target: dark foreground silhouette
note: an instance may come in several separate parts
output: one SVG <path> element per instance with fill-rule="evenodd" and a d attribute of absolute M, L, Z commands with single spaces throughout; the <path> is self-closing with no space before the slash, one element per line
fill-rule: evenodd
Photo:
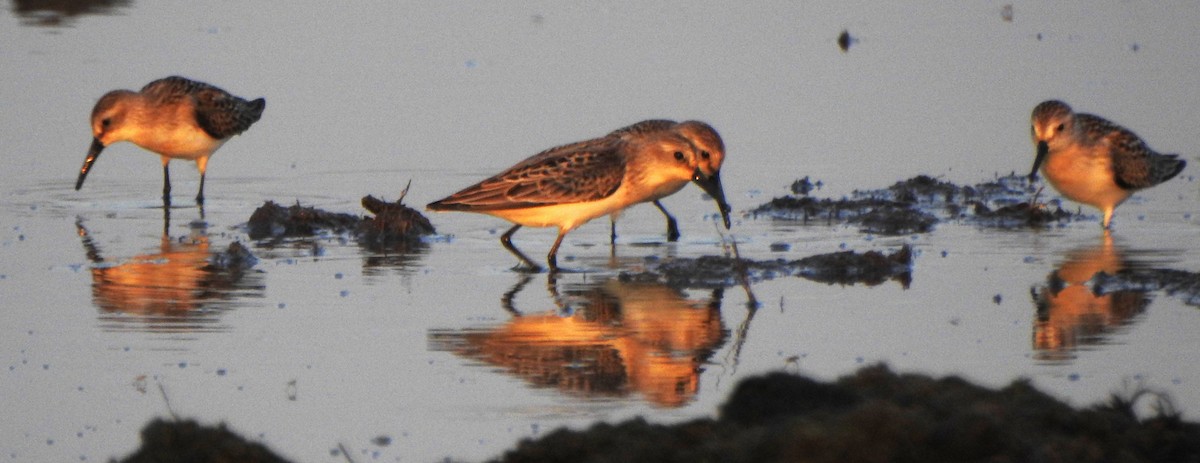
<path fill-rule="evenodd" d="M 981 387 L 957 377 L 934 378 L 917 374 L 896 374 L 885 366 L 870 366 L 830 383 L 788 373 L 773 373 L 742 380 L 714 418 L 702 418 L 674 425 L 650 424 L 640 417 L 616 424 L 601 423 L 581 432 L 561 429 L 537 439 L 526 439 L 494 461 L 509 462 L 692 462 L 701 461 L 744 462 L 798 461 L 813 462 L 918 462 L 941 461 L 1035 462 L 1200 462 L 1200 424 L 1183 421 L 1172 409 L 1167 397 L 1145 390 L 1129 391 L 1100 404 L 1078 410 L 1033 388 L 1029 382 L 1020 379 L 998 390 Z M 154 420 L 142 432 L 142 447 L 121 462 L 286 462 L 262 445 L 246 441 L 223 427 L 200 426 L 193 421 Z M 1141 417 L 1133 410 L 1145 404 L 1158 411 L 1153 416 Z"/>

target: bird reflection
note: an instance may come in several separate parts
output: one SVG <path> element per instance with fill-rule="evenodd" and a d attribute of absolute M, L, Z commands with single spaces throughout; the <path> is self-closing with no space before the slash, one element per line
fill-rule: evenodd
<path fill-rule="evenodd" d="M 1122 247 L 1114 245 L 1111 235 L 1106 232 L 1100 244 L 1074 250 L 1067 253 L 1062 264 L 1048 276 L 1046 284 L 1031 289 L 1038 315 L 1034 326 L 1033 343 L 1037 359 L 1052 362 L 1074 359 L 1074 351 L 1084 346 L 1102 343 L 1106 334 L 1131 322 L 1132 318 L 1143 312 L 1152 299 L 1147 293 L 1138 291 L 1115 291 L 1098 296 L 1087 283 L 1099 272 L 1112 275 L 1128 266 Z"/>
<path fill-rule="evenodd" d="M 654 405 L 665 407 L 678 407 L 690 401 L 697 392 L 701 367 L 724 342 L 728 335 L 720 318 L 721 290 L 714 290 L 707 299 L 690 299 L 680 290 L 655 282 L 636 282 L 609 279 L 596 283 L 574 285 L 560 295 L 555 278 L 548 278 L 547 286 L 557 309 L 527 314 L 515 308 L 514 299 L 533 278 L 528 274 L 502 297 L 502 305 L 514 316 L 505 324 L 490 328 L 454 330 L 431 330 L 429 337 L 432 350 L 449 351 L 461 356 L 496 366 L 539 387 L 555 387 L 563 391 L 588 397 L 621 397 L 635 392 Z"/>
<path fill-rule="evenodd" d="M 164 232 L 157 246 L 150 252 L 127 258 L 113 259 L 103 257 L 101 250 L 80 219 L 75 225 L 91 265 L 93 302 L 101 310 L 100 320 L 105 329 L 165 332 L 223 331 L 216 323 L 218 314 L 228 309 L 228 304 L 220 303 L 244 295 L 261 295 L 263 288 L 255 278 L 244 278 L 254 258 L 239 244 L 230 245 L 230 250 L 222 253 L 210 252 L 210 239 L 202 227 L 194 228 L 186 238 L 174 240 Z"/>

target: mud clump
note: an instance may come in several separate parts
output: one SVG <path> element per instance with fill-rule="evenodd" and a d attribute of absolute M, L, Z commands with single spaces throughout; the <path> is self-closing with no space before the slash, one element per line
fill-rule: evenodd
<path fill-rule="evenodd" d="M 894 236 L 929 232 L 938 221 L 936 217 L 928 213 L 906 205 L 887 204 L 880 207 L 873 208 L 866 212 L 855 217 L 851 222 L 860 224 L 860 232 Z"/>
<path fill-rule="evenodd" d="M 242 273 L 256 265 L 258 260 L 249 249 L 239 242 L 231 242 L 225 251 L 213 254 L 209 260 L 209 265 L 204 269 L 213 272 L 226 272 L 238 274 Z"/>
<path fill-rule="evenodd" d="M 770 202 L 751 211 L 755 215 L 763 213 L 776 218 L 793 219 L 829 225 L 837 223 L 849 223 L 860 224 L 863 232 L 891 235 L 898 235 L 930 231 L 937 220 L 935 216 L 921 211 L 908 204 L 885 199 L 871 198 L 860 198 L 836 200 L 825 198 L 820 199 L 807 196 L 797 197 L 789 196 L 774 199 Z"/>
<path fill-rule="evenodd" d="M 874 250 L 863 253 L 848 251 L 817 255 L 789 261 L 783 259 L 759 261 L 722 256 L 704 256 L 697 258 L 677 258 L 663 261 L 638 274 L 622 273 L 620 278 L 631 281 L 659 280 L 672 287 L 713 288 L 735 286 L 744 280 L 751 283 L 786 276 L 796 276 L 823 283 L 849 285 L 861 283 L 872 287 L 893 278 L 906 288 L 911 281 L 912 249 L 906 245 L 891 254 L 885 254 Z"/>
<path fill-rule="evenodd" d="M 1033 388 L 1027 381 L 1016 381 L 999 390 L 983 388 L 956 377 L 936 378 L 915 374 L 896 374 L 884 366 L 871 366 L 830 383 L 785 373 L 774 373 L 743 380 L 720 408 L 720 417 L 699 419 L 670 426 L 650 424 L 640 417 L 616 424 L 601 423 L 581 431 L 560 429 L 536 440 L 525 440 L 494 461 L 511 462 L 589 461 L 594 462 L 639 461 L 685 462 L 698 461 L 799 461 L 822 462 L 861 461 L 1061 461 L 1084 462 L 1131 461 L 1162 462 L 1200 460 L 1200 426 L 1168 413 L 1140 420 L 1133 410 L 1135 400 L 1153 395 L 1142 391 L 1130 397 L 1114 397 L 1109 403 L 1078 410 Z"/>
<path fill-rule="evenodd" d="M 362 245 L 370 247 L 388 246 L 396 244 L 410 244 L 419 241 L 420 237 L 435 233 L 435 229 L 427 218 L 419 212 L 403 204 L 403 196 L 395 202 L 388 202 L 369 195 L 360 200 L 363 207 L 373 213 L 374 217 L 365 217 L 353 214 L 328 212 L 311 206 L 306 207 L 298 204 L 285 208 L 269 200 L 253 212 L 247 224 L 249 238 L 256 240 L 314 236 L 324 233 L 340 234 L 345 233 L 353 234 Z"/>
<path fill-rule="evenodd" d="M 841 199 L 817 198 L 808 196 L 812 182 L 805 177 L 792 185 L 793 195 L 778 197 L 750 211 L 751 216 L 765 215 L 771 218 L 819 223 L 858 225 L 861 232 L 892 236 L 930 232 L 941 220 L 959 220 L 990 228 L 1040 228 L 1073 220 L 1078 217 L 1057 207 L 1053 210 L 1036 204 L 1036 193 L 1026 176 L 1019 176 L 1014 173 L 975 185 L 961 186 L 922 175 L 898 182 L 884 189 L 855 191 L 849 196 Z"/>
<path fill-rule="evenodd" d="M 343 232 L 355 229 L 363 219 L 357 215 L 341 213 L 332 213 L 309 206 L 305 207 L 298 204 L 285 208 L 269 200 L 253 212 L 248 222 L 248 233 L 250 238 L 256 240 L 271 238 L 280 238 L 313 236 L 322 231 Z"/>
<path fill-rule="evenodd" d="M 1052 210 L 1049 206 L 1039 207 L 1026 202 L 1004 206 L 994 210 L 990 209 L 984 203 L 980 202 L 974 205 L 974 211 L 973 221 L 986 227 L 1011 229 L 1016 228 L 1041 228 L 1055 223 L 1070 221 L 1073 215 L 1056 206 Z"/>
<path fill-rule="evenodd" d="M 217 463 L 228 462 L 251 463 L 287 463 L 288 461 L 273 452 L 262 444 L 249 441 L 227 429 L 224 424 L 213 426 L 202 425 L 192 420 L 171 421 L 156 419 L 146 425 L 141 432 L 142 445 L 139 449 L 119 461 L 123 463 Z"/>
<path fill-rule="evenodd" d="M 206 291 L 213 290 L 234 290 L 241 287 L 250 288 L 261 288 L 256 284 L 246 284 L 243 280 L 247 274 L 254 273 L 253 268 L 259 261 L 244 244 L 235 241 L 229 244 L 226 250 L 212 253 L 209 257 L 207 264 L 201 269 L 207 277 L 201 285 Z"/>
<path fill-rule="evenodd" d="M 908 245 L 889 255 L 873 250 L 861 254 L 853 251 L 847 251 L 811 256 L 794 261 L 800 270 L 799 275 L 810 280 L 834 284 L 850 285 L 860 283 L 870 286 L 878 285 L 890 279 L 895 279 L 907 288 L 911 281 L 912 251 Z"/>
<path fill-rule="evenodd" d="M 395 202 L 387 202 L 369 195 L 362 198 L 361 203 L 364 208 L 373 213 L 374 217 L 364 219 L 357 227 L 357 235 L 360 243 L 370 246 L 384 246 L 400 243 L 411 243 L 418 240 L 421 236 L 430 235 L 436 233 L 435 229 L 429 220 L 419 212 L 403 204 L 403 195 Z"/>

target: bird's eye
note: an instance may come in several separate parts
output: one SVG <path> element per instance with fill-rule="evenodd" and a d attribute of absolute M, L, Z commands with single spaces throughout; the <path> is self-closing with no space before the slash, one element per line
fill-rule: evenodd
<path fill-rule="evenodd" d="M 701 153 L 701 157 L 705 159 L 710 159 L 710 153 L 707 151 L 702 151 Z"/>
<path fill-rule="evenodd" d="M 111 119 L 107 118 L 106 118 L 102 120 L 101 123 L 103 127 L 109 127 L 111 124 Z"/>
<path fill-rule="evenodd" d="M 681 151 L 677 151 L 673 153 L 676 160 L 684 160 L 684 155 Z"/>
<path fill-rule="evenodd" d="M 1056 127 L 1056 131 L 1060 131 L 1064 130 L 1065 126 L 1065 123 L 1061 123 Z"/>

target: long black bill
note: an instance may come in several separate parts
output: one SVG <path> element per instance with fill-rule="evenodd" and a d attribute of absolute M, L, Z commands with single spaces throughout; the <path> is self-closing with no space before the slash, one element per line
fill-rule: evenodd
<path fill-rule="evenodd" d="M 1033 167 L 1029 175 L 1029 180 L 1031 181 L 1036 180 L 1036 175 L 1040 166 L 1045 159 L 1048 152 L 1048 143 L 1045 141 L 1039 141 L 1037 144 L 1035 161 L 1034 162 Z"/>
<path fill-rule="evenodd" d="M 718 172 L 710 176 L 706 175 L 698 169 L 696 169 L 692 179 L 701 189 L 715 200 L 723 220 L 724 225 L 728 230 L 731 225 L 729 214 L 732 208 L 727 204 Z"/>
<path fill-rule="evenodd" d="M 87 175 L 91 169 L 94 163 L 102 151 L 106 147 L 98 139 L 94 138 L 89 150 L 86 158 L 82 166 L 75 186 L 75 190 L 80 190 L 84 182 Z"/>

